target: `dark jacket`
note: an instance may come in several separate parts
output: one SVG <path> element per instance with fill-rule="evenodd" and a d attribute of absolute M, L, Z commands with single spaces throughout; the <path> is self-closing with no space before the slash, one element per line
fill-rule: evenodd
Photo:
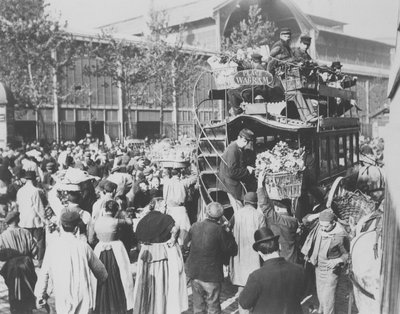
<path fill-rule="evenodd" d="M 218 184 L 220 188 L 227 192 L 231 194 L 237 199 L 242 200 L 244 192 L 241 183 L 249 178 L 250 174 L 247 169 L 243 156 L 243 151 L 237 145 L 236 140 L 228 145 L 222 157 L 226 164 L 222 160 L 221 162 L 218 175 L 222 183 L 218 179 Z"/>
<path fill-rule="evenodd" d="M 301 302 L 305 288 L 305 277 L 303 269 L 299 266 L 286 261 L 284 258 L 280 257 L 265 261 L 263 266 L 259 269 L 251 273 L 245 286 L 239 297 L 239 304 L 245 309 L 252 309 L 251 313 L 256 314 L 293 314 L 302 313 Z"/>
<path fill-rule="evenodd" d="M 206 220 L 193 224 L 184 243 L 184 247 L 187 248 L 190 241 L 190 251 L 187 263 L 187 276 L 192 279 L 198 279 L 205 282 L 223 282 L 223 264 L 229 262 L 229 257 L 237 254 L 237 245 L 232 234 L 225 231 L 222 226 L 215 221 L 207 218 Z"/>
<path fill-rule="evenodd" d="M 279 65 L 279 61 L 277 60 L 287 60 L 293 57 L 293 53 L 290 47 L 286 43 L 281 40 L 279 40 L 273 44 L 270 54 L 270 59 L 268 63 L 267 69 L 270 73 L 275 74 L 275 68 Z"/>
<path fill-rule="evenodd" d="M 266 192 L 264 188 L 259 188 L 257 191 L 259 205 L 264 215 L 267 224 L 271 229 L 275 235 L 279 235 L 279 241 L 281 248 L 280 256 L 293 263 L 297 263 L 296 237 L 296 233 L 298 226 L 298 222 L 296 218 L 288 215 L 282 215 L 276 212 L 274 206 L 273 202 L 269 199 Z"/>
<path fill-rule="evenodd" d="M 308 52 L 303 50 L 299 47 L 298 47 L 293 50 L 293 57 L 294 61 L 299 62 L 311 61 L 312 59 Z"/>

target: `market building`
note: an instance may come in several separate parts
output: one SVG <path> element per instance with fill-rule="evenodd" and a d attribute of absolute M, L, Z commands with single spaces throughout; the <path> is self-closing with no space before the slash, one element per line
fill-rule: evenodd
<path fill-rule="evenodd" d="M 392 46 L 388 44 L 377 41 L 350 36 L 344 33 L 344 23 L 325 18 L 305 14 L 292 0 L 238 0 L 208 0 L 204 1 L 194 0 L 173 6 L 165 2 L 159 3 L 165 6 L 171 27 L 182 24 L 186 27 L 186 44 L 200 50 L 205 56 L 217 53 L 224 36 L 228 36 L 233 27 L 246 17 L 250 5 L 258 3 L 264 16 L 278 27 L 291 27 L 293 34 L 293 45 L 296 45 L 301 34 L 308 33 L 313 38 L 310 54 L 320 64 L 328 64 L 339 59 L 343 65 L 343 71 L 358 77 L 358 92 L 362 123 L 366 129 L 369 122 L 369 115 L 382 105 L 375 95 L 386 94 Z M 70 140 L 82 138 L 89 128 L 89 121 L 92 121 L 93 134 L 100 138 L 105 132 L 113 138 L 130 135 L 139 138 L 154 134 L 162 134 L 171 135 L 174 123 L 178 134 L 193 135 L 192 98 L 191 91 L 179 97 L 176 108 L 167 102 L 161 109 L 151 101 L 151 90 L 146 101 L 129 106 L 124 103 L 121 90 L 111 83 L 111 79 L 106 77 L 88 77 L 84 75 L 84 67 L 95 65 L 96 61 L 83 57 L 76 60 L 74 68 L 67 70 L 67 75 L 61 84 L 66 88 L 85 85 L 90 87 L 90 97 L 84 97 L 75 103 L 59 101 L 57 106 L 50 105 L 37 112 L 29 110 L 17 111 L 15 115 L 16 133 L 27 139 L 38 138 Z M 100 28 L 111 28 L 117 33 L 133 40 L 141 40 L 146 32 L 146 17 L 142 15 L 123 21 L 118 21 Z M 212 112 L 205 112 L 202 118 L 206 121 L 213 118 Z M 162 113 L 165 122 L 161 128 L 160 121 Z M 78 40 L 84 40 L 84 36 L 76 33 Z"/>

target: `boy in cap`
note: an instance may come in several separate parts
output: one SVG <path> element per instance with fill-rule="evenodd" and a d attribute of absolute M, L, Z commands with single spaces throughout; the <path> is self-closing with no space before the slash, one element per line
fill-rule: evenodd
<path fill-rule="evenodd" d="M 305 278 L 303 269 L 299 266 L 291 263 L 279 256 L 279 236 L 275 235 L 268 227 L 263 227 L 255 231 L 253 248 L 263 260 L 263 266 L 259 269 L 251 273 L 243 290 L 239 296 L 239 305 L 245 309 L 252 309 L 251 313 L 256 314 L 264 314 L 287 313 L 298 314 L 302 313 L 301 302 L 303 296 L 305 285 Z"/>
<path fill-rule="evenodd" d="M 93 310 L 95 303 L 94 292 L 96 288 L 95 283 L 93 283 L 90 274 L 92 273 L 100 283 L 105 281 L 108 275 L 105 268 L 88 244 L 78 239 L 75 235 L 78 230 L 78 226 L 80 221 L 80 215 L 75 211 L 66 211 L 61 216 L 60 236 L 58 240 L 50 243 L 45 255 L 43 263 L 35 289 L 35 294 L 39 305 L 44 303 L 48 297 L 47 292 L 49 279 L 53 281 L 53 289 L 55 298 L 56 312 L 68 314 L 79 313 L 89 313 Z"/>
<path fill-rule="evenodd" d="M 254 140 L 254 134 L 251 130 L 244 128 L 239 133 L 236 141 L 230 143 L 224 152 L 222 158 L 223 162 L 221 162 L 218 175 L 220 180 L 217 181 L 221 189 L 227 192 L 230 201 L 235 212 L 242 206 L 241 200 L 242 201 L 244 192 L 242 185 L 243 183 L 247 183 L 255 179 L 252 175 L 255 168 L 245 164 L 243 153 L 245 147 Z"/>
<path fill-rule="evenodd" d="M 347 263 L 349 256 L 349 242 L 348 235 L 340 223 L 336 223 L 336 217 L 331 209 L 326 209 L 319 214 L 319 226 L 315 233 L 310 233 L 302 249 L 302 252 L 307 260 L 315 266 L 316 283 L 318 299 L 320 304 L 318 313 L 331 314 L 335 313 L 335 293 L 338 282 L 338 276 L 341 266 Z"/>

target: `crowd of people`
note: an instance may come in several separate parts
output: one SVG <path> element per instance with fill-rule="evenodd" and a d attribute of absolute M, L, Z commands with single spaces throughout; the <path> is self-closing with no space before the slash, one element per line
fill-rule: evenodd
<path fill-rule="evenodd" d="M 231 282 L 239 288 L 239 313 L 302 313 L 302 302 L 312 291 L 314 276 L 321 313 L 334 313 L 335 291 L 340 273 L 349 258 L 347 233 L 330 209 L 312 211 L 300 220 L 292 215 L 289 203 L 269 199 L 263 175 L 259 175 L 255 191 L 246 193 L 242 199 L 229 190 L 235 212 L 229 221 L 225 220 L 223 206 L 215 201 L 206 206 L 206 219 L 196 222 L 197 212 L 196 192 L 197 172 L 193 163 L 185 169 L 165 168 L 156 160 L 149 160 L 148 148 L 114 142 L 110 148 L 89 137 L 77 144 L 70 142 L 43 147 L 36 143 L 24 148 L 3 150 L 0 160 L 0 260 L 3 264 L 0 272 L 9 290 L 9 300 L 11 313 L 31 313 L 35 307 L 49 307 L 49 296 L 54 295 L 56 313 L 180 313 L 188 310 L 188 295 L 187 282 L 191 281 L 194 313 L 221 313 L 220 297 L 224 278 L 224 267 L 228 267 Z M 245 145 L 253 138 L 251 132 L 241 132 L 237 143 Z M 310 274 L 301 264 L 305 262 L 315 270 Z M 243 168 L 242 177 L 253 172 L 253 168 Z M 234 167 L 225 171 L 231 173 Z"/>

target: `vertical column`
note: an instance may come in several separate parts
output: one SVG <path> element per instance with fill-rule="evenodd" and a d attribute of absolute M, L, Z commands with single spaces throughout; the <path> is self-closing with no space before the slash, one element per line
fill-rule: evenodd
<path fill-rule="evenodd" d="M 119 81 L 117 85 L 118 95 L 118 122 L 120 127 L 119 128 L 119 136 L 122 143 L 124 140 L 124 134 L 123 125 L 124 121 L 123 120 L 123 112 L 124 108 L 123 99 L 123 92 L 122 87 L 120 82 Z M 121 67 L 119 67 L 119 71 L 121 71 Z"/>
<path fill-rule="evenodd" d="M 368 126 L 370 122 L 369 118 L 370 110 L 369 94 L 370 92 L 370 83 L 368 78 L 365 83 L 365 87 L 366 105 L 366 117 L 365 121 Z"/>

